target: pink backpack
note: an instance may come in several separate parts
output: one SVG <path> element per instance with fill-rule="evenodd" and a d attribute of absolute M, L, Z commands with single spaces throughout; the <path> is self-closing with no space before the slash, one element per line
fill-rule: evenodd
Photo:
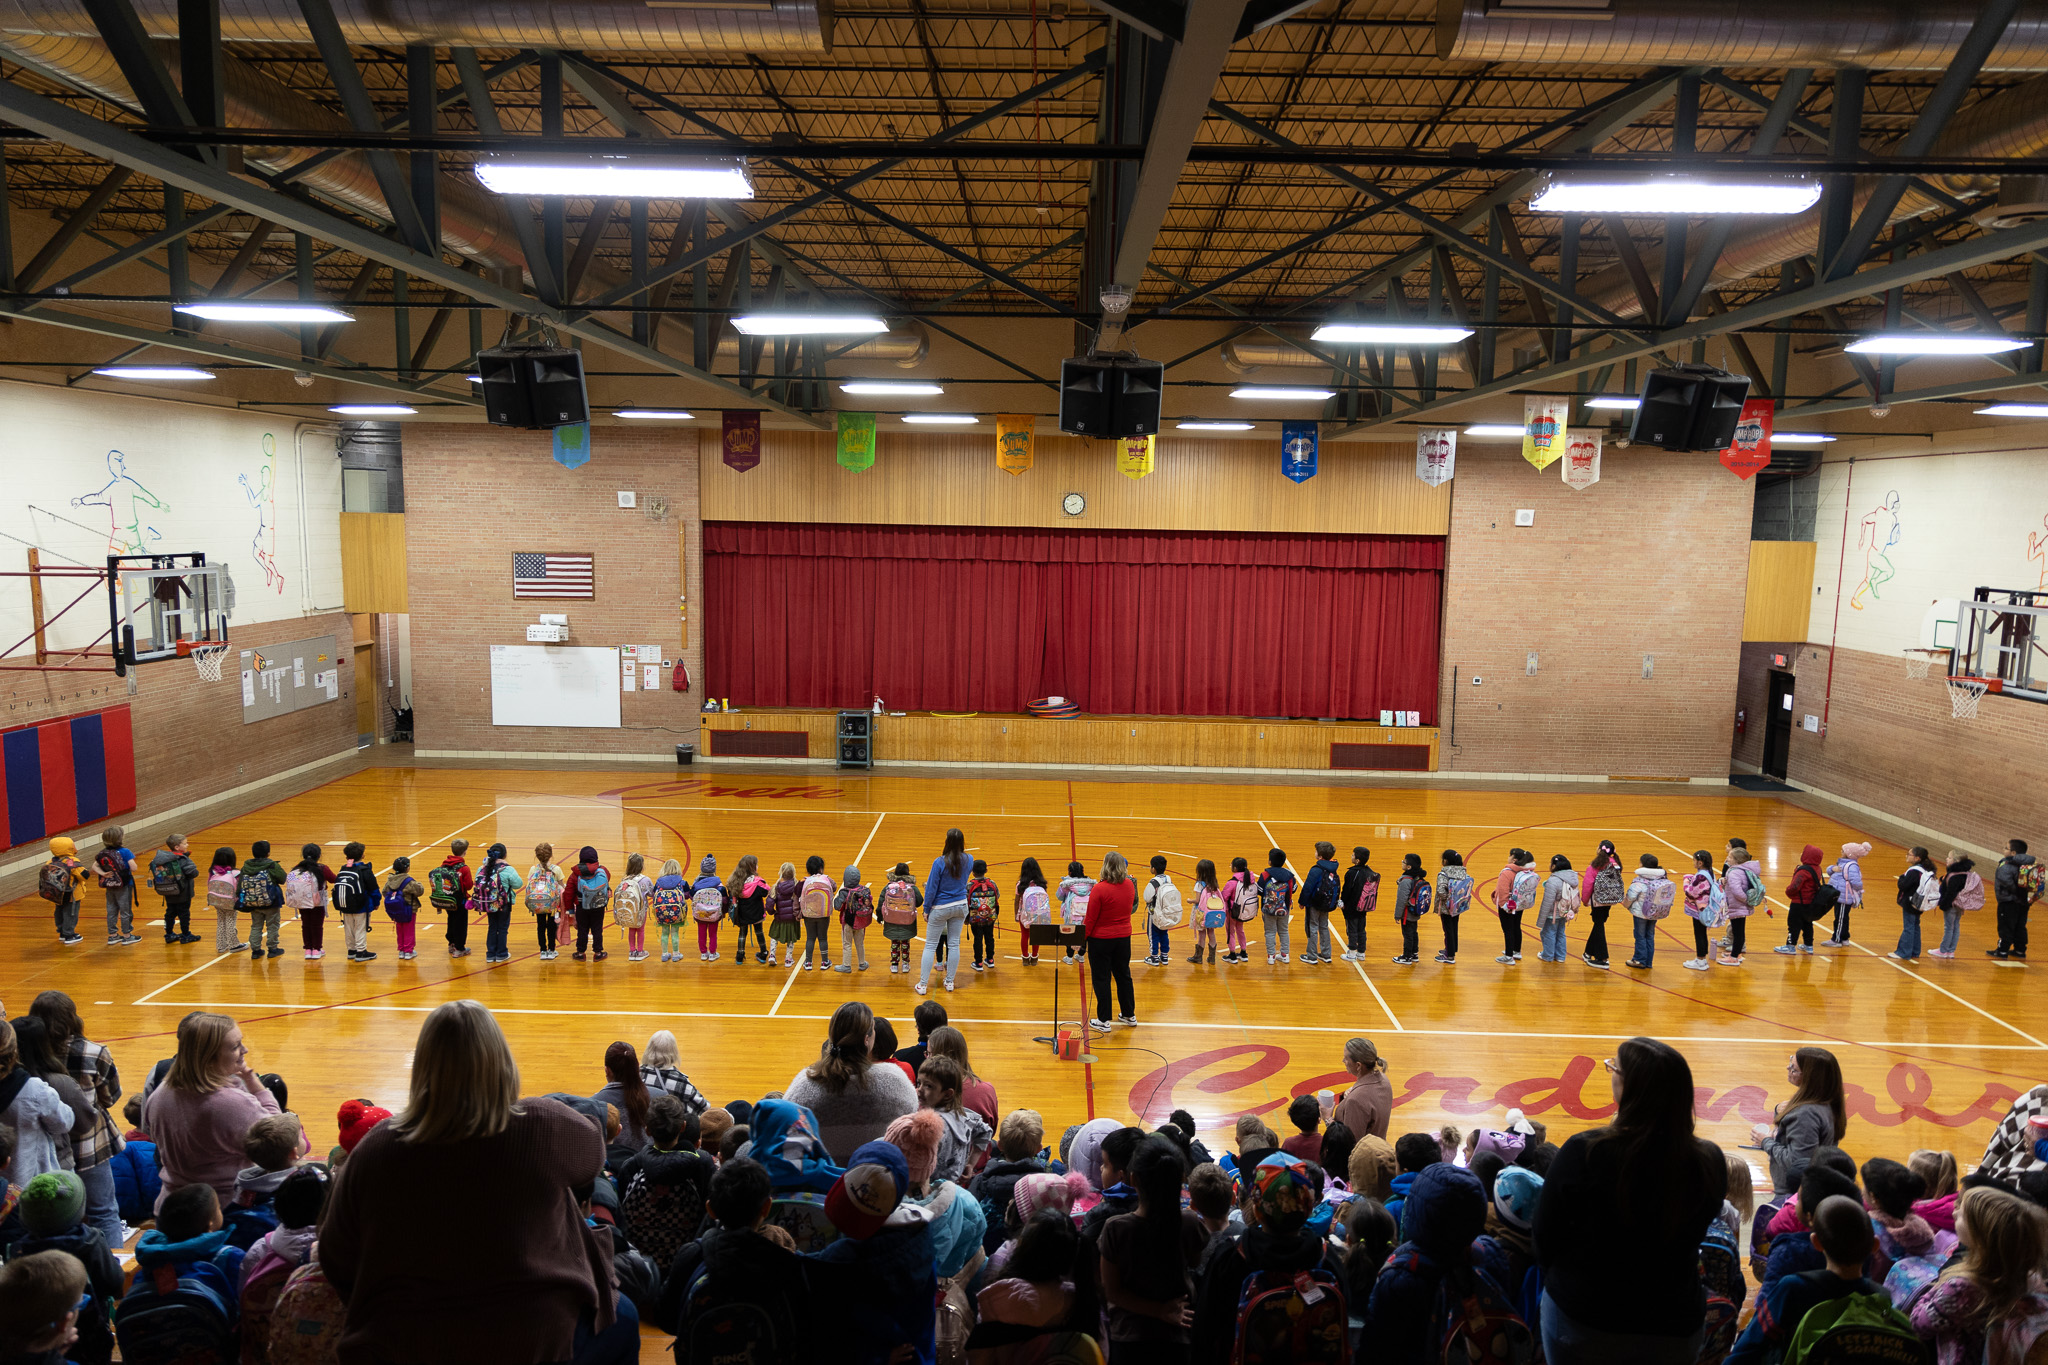
<path fill-rule="evenodd" d="M 1984 886 L 1981 878 L 1974 870 L 1965 874 L 1965 883 L 1957 895 L 1954 904 L 1956 908 L 1966 910 L 1982 910 L 1984 903 Z"/>

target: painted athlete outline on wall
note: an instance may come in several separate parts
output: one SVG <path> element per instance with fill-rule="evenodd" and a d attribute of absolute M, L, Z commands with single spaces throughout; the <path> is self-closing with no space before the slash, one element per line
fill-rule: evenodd
<path fill-rule="evenodd" d="M 253 484 L 247 473 L 238 476 L 238 481 L 258 517 L 257 526 L 251 542 L 252 554 L 264 573 L 267 585 L 280 595 L 284 590 L 285 578 L 275 558 L 275 477 L 276 445 L 274 436 L 266 431 L 261 441 L 264 458 Z"/>
<path fill-rule="evenodd" d="M 1864 610 L 1866 595 L 1873 600 L 1881 600 L 1881 587 L 1897 574 L 1887 552 L 1901 539 L 1900 497 L 1896 489 L 1887 492 L 1878 506 L 1866 514 L 1859 526 L 1859 548 L 1863 549 L 1865 558 L 1864 573 L 1851 598 L 1850 605 L 1854 610 Z M 1881 546 L 1877 541 L 1881 533 L 1885 537 Z M 1889 519 L 1888 528 L 1883 524 Z"/>
<path fill-rule="evenodd" d="M 100 506 L 106 508 L 108 517 L 108 545 L 111 552 L 124 554 L 145 552 L 151 544 L 162 540 L 162 534 L 154 525 L 145 523 L 145 511 L 168 512 L 169 506 L 127 471 L 127 456 L 120 449 L 110 449 L 105 457 L 109 480 L 100 490 L 71 498 L 72 507 Z M 121 507 L 123 499 L 126 504 L 126 519 L 124 524 Z"/>
<path fill-rule="evenodd" d="M 2048 589 L 2048 514 L 2042 517 L 2042 530 L 2029 532 L 2027 553 L 2029 558 L 2041 564 L 2036 587 Z"/>

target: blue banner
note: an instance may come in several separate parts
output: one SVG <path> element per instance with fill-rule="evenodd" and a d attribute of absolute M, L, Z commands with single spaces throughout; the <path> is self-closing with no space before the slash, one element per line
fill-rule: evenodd
<path fill-rule="evenodd" d="M 1281 431 L 1282 472 L 1288 479 L 1300 483 L 1315 476 L 1318 467 L 1319 423 L 1311 422 L 1284 422 Z"/>
<path fill-rule="evenodd" d="M 573 470 L 588 462 L 591 456 L 590 445 L 590 423 L 586 422 L 553 428 L 553 458 L 566 468 Z"/>

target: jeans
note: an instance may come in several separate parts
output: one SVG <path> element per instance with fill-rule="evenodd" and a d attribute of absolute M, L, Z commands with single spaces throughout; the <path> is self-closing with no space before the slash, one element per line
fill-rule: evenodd
<path fill-rule="evenodd" d="M 177 935 L 190 933 L 190 912 L 191 896 L 166 899 L 164 913 L 164 927 L 167 941 Z"/>
<path fill-rule="evenodd" d="M 1539 922 L 1539 930 L 1541 941 L 1541 956 L 1552 961 L 1563 961 L 1567 954 L 1566 929 L 1568 921 L 1560 918 Z"/>
<path fill-rule="evenodd" d="M 1327 911 L 1310 909 L 1304 912 L 1305 928 L 1305 950 L 1307 955 L 1327 960 L 1332 957 L 1329 915 Z"/>
<path fill-rule="evenodd" d="M 928 985 L 940 946 L 945 946 L 944 962 L 946 982 L 949 986 L 954 982 L 959 962 L 959 943 L 965 922 L 966 902 L 960 902 L 934 907 L 927 921 L 924 950 L 919 978 L 919 986 Z"/>
<path fill-rule="evenodd" d="M 119 1213 L 113 1169 L 109 1161 L 103 1161 L 95 1166 L 78 1168 L 76 1172 L 84 1186 L 87 1200 L 84 1222 L 89 1226 L 99 1229 L 104 1235 L 110 1248 L 120 1247 L 122 1240 L 122 1220 Z"/>
<path fill-rule="evenodd" d="M 2028 944 L 2028 932 L 2027 923 L 2029 904 L 2024 901 L 2011 902 L 2000 900 L 1997 904 L 1997 915 L 1998 947 L 2016 953 L 2025 954 Z"/>
<path fill-rule="evenodd" d="M 830 920 L 826 918 L 807 918 L 802 922 L 805 933 L 804 946 L 804 960 L 807 965 L 812 963 L 814 950 L 816 963 L 821 967 L 830 965 L 830 950 L 828 936 Z"/>
<path fill-rule="evenodd" d="M 866 955 L 864 939 L 867 926 L 856 927 L 850 923 L 841 921 L 841 940 L 842 964 L 851 967 L 857 960 L 862 966 L 866 966 L 868 960 Z"/>
<path fill-rule="evenodd" d="M 973 956 L 976 963 L 994 964 L 996 957 L 996 941 L 995 926 L 993 922 L 985 924 L 973 924 L 969 926 L 971 935 Z M 1155 931 L 1163 941 L 1163 931 Z"/>
<path fill-rule="evenodd" d="M 1366 916 L 1361 913 L 1355 913 L 1347 911 L 1344 916 L 1347 946 L 1353 953 L 1362 953 L 1366 951 L 1367 927 Z"/>
<path fill-rule="evenodd" d="M 617 1297 L 617 1316 L 613 1325 L 601 1333 L 594 1332 L 594 1315 L 587 1311 L 580 1316 L 573 1336 L 572 1357 L 560 1365 L 634 1365 L 639 1359 L 641 1342 L 639 1318 L 636 1308 L 623 1293 Z"/>
<path fill-rule="evenodd" d="M 1656 922 L 1639 916 L 1631 916 L 1634 934 L 1634 949 L 1633 960 L 1646 966 L 1654 962 Z"/>
<path fill-rule="evenodd" d="M 1522 953 L 1523 935 L 1523 911 L 1510 912 L 1503 911 L 1498 913 L 1503 933 L 1505 954 L 1518 956 Z"/>
<path fill-rule="evenodd" d="M 1454 957 L 1458 951 L 1459 933 L 1459 917 L 1455 915 L 1440 915 L 1444 941 L 1443 954 Z"/>
<path fill-rule="evenodd" d="M 1540 1302 L 1540 1321 L 1544 1358 L 1548 1365 L 1691 1365 L 1697 1359 L 1703 1328 L 1686 1338 L 1606 1332 L 1571 1319 L 1546 1291 Z"/>
<path fill-rule="evenodd" d="M 1592 925 L 1587 938 L 1586 956 L 1595 962 L 1606 963 L 1609 959 L 1606 928 L 1612 906 L 1591 906 L 1587 908 Z"/>
<path fill-rule="evenodd" d="M 62 939 L 76 936 L 80 912 L 80 901 L 75 896 L 54 907 L 53 918 L 56 930 Z"/>
<path fill-rule="evenodd" d="M 508 937 L 511 910 L 491 911 L 486 916 L 486 960 L 501 960 L 509 957 Z"/>
<path fill-rule="evenodd" d="M 268 946 L 272 949 L 279 948 L 279 937 L 281 922 L 281 912 L 275 909 L 250 911 L 251 927 L 249 946 L 253 949 L 261 948 L 266 934 L 268 935 Z"/>
<path fill-rule="evenodd" d="M 1130 971 L 1131 939 L 1127 938 L 1091 938 L 1087 945 L 1088 960 L 1096 1001 L 1096 1017 L 1105 1024 L 1111 1017 L 1110 1004 L 1112 982 L 1122 1017 L 1135 1017 L 1134 988 Z"/>
<path fill-rule="evenodd" d="M 1922 951 L 1921 930 L 1921 912 L 1914 910 L 1903 911 L 1903 925 L 1901 934 L 1895 951 L 1898 957 L 1905 959 L 1917 959 Z"/>
<path fill-rule="evenodd" d="M 110 938 L 132 935 L 134 887 L 130 884 L 119 887 L 105 889 L 105 910 L 107 931 Z"/>
<path fill-rule="evenodd" d="M 1261 912 L 1264 923 L 1265 940 L 1269 957 L 1276 956 L 1284 960 L 1289 954 L 1289 921 L 1286 912 L 1276 914 Z"/>
<path fill-rule="evenodd" d="M 1941 952 L 1953 954 L 1959 941 L 1963 911 L 1950 909 L 1943 912 L 1943 931 L 1940 946 Z"/>

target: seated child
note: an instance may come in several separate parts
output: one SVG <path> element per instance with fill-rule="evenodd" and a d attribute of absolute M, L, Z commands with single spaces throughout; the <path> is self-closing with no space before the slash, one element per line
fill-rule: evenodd
<path fill-rule="evenodd" d="M 163 1285 L 184 1278 L 196 1279 L 214 1291 L 226 1306 L 231 1319 L 235 1316 L 245 1251 L 230 1245 L 219 1202 L 211 1186 L 193 1183 L 170 1191 L 157 1211 L 157 1227 L 143 1233 L 135 1249 L 137 1271 L 127 1297 L 131 1300 L 152 1287 L 163 1293 Z"/>
<path fill-rule="evenodd" d="M 1860 1169 L 1865 1191 L 1864 1199 L 1878 1243 L 1871 1277 L 1888 1279 L 1890 1270 L 1899 1261 L 1937 1256 L 1944 1262 L 1957 1243 L 1953 1234 L 1938 1232 L 1912 1207 L 1926 1196 L 1926 1183 L 1922 1177 L 1903 1164 L 1884 1158 L 1873 1158 Z"/>
<path fill-rule="evenodd" d="M 1003 1267 L 1003 1278 L 991 1281 L 976 1295 L 979 1321 L 1048 1329 L 1065 1326 L 1075 1303 L 1074 1269 L 1079 1239 L 1071 1220 L 1052 1208 L 1039 1210 L 1024 1224 Z"/>
<path fill-rule="evenodd" d="M 317 1164 L 291 1167 L 272 1198 L 278 1225 L 254 1244 L 245 1257 L 241 1282 L 240 1313 L 245 1344 L 269 1341 L 269 1326 L 278 1297 L 291 1274 L 310 1259 L 320 1219 L 329 1194 L 332 1176 Z"/>
<path fill-rule="evenodd" d="M 88 1286 L 87 1273 L 76 1259 L 61 1252 L 51 1251 L 15 1258 L 0 1270 L 0 1360 L 10 1365 L 64 1365 L 79 1337 L 77 1324 Z"/>
<path fill-rule="evenodd" d="M 1861 1204 L 1860 1193 L 1853 1180 L 1830 1168 L 1810 1166 L 1802 1180 L 1799 1192 L 1781 1213 L 1790 1212 L 1794 1226 L 1773 1235 L 1769 1254 L 1758 1284 L 1759 1301 L 1784 1276 L 1824 1268 L 1825 1256 L 1812 1239 L 1813 1220 L 1820 1204 L 1831 1197 L 1847 1197 Z"/>
<path fill-rule="evenodd" d="M 279 1225 L 271 1202 L 277 1190 L 296 1167 L 304 1145 L 304 1135 L 298 1117 L 288 1112 L 263 1117 L 250 1126 L 242 1148 L 251 1164 L 237 1171 L 235 1200 L 225 1213 L 230 1245 L 246 1250 Z"/>
<path fill-rule="evenodd" d="M 2034 1276 L 2048 1254 L 2048 1224 L 2037 1207 L 2001 1188 L 1981 1186 L 1963 1191 L 1956 1205 L 1956 1232 L 1965 1251 L 1910 1308 L 1911 1324 L 1924 1341 L 1934 1346 L 1943 1365 L 2000 1358 L 1986 1354 L 1991 1329 L 2028 1311 L 2022 1302 L 2040 1281 Z"/>
<path fill-rule="evenodd" d="M 120 1297 L 124 1288 L 124 1276 L 101 1231 L 85 1222 L 86 1190 L 79 1176 L 62 1170 L 37 1175 L 21 1190 L 18 1210 L 23 1236 L 5 1249 L 8 1262 L 45 1252 L 59 1252 L 76 1260 L 86 1271 L 89 1293 L 77 1321 L 80 1359 L 107 1359 L 114 1345 L 105 1304 Z"/>
<path fill-rule="evenodd" d="M 1863 1277 L 1862 1269 L 1875 1241 L 1868 1214 L 1858 1200 L 1842 1195 L 1829 1195 L 1808 1211 L 1811 1243 L 1824 1260 L 1821 1268 L 1782 1275 L 1759 1297 L 1756 1313 L 1725 1359 L 1725 1365 L 1771 1365 L 1782 1358 L 1786 1345 L 1806 1314 L 1821 1303 L 1851 1295 L 1883 1294 L 1882 1286 Z"/>
<path fill-rule="evenodd" d="M 1394 1219 L 1398 1230 L 1403 1226 L 1405 1201 L 1421 1171 L 1444 1161 L 1436 1135 L 1425 1133 L 1409 1133 L 1396 1140 L 1395 1151 L 1397 1172 L 1392 1182 L 1392 1196 L 1385 1203 L 1388 1212 Z"/>
<path fill-rule="evenodd" d="M 1280 1144 L 1282 1150 L 1302 1161 L 1315 1162 L 1319 1160 L 1321 1144 L 1319 1129 L 1321 1116 L 1319 1103 L 1313 1093 L 1295 1096 L 1288 1106 L 1287 1116 L 1297 1131 Z"/>
<path fill-rule="evenodd" d="M 988 1124 L 979 1113 L 965 1107 L 961 1097 L 966 1082 L 958 1062 L 949 1057 L 929 1056 L 919 1071 L 916 1087 L 922 1107 L 935 1111 L 944 1125 L 933 1180 L 964 1182 L 992 1140 Z"/>
<path fill-rule="evenodd" d="M 795 1311 L 794 1291 L 802 1284 L 801 1264 L 794 1252 L 765 1234 L 774 1196 L 767 1168 L 750 1158 L 735 1158 L 722 1165 L 711 1180 L 706 1228 L 698 1239 L 684 1243 L 667 1271 L 653 1317 L 657 1324 L 676 1332 L 678 1359 L 692 1359 L 693 1331 L 710 1315 L 738 1302 L 755 1306 L 799 1340 L 809 1316 Z M 800 1348 L 794 1359 L 809 1358 Z"/>

